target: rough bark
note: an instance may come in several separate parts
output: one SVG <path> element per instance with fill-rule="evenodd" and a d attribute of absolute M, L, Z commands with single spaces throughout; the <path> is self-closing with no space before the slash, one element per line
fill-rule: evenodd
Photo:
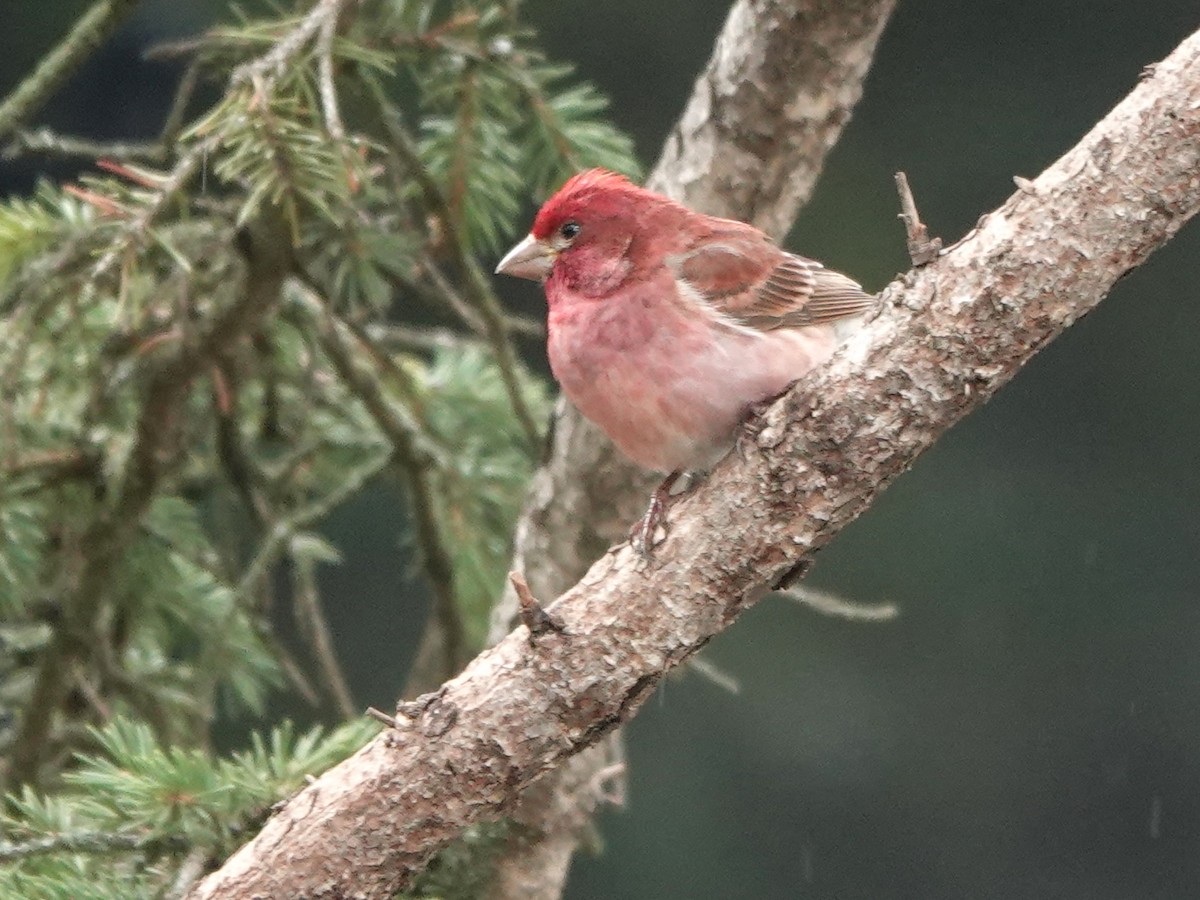
<path fill-rule="evenodd" d="M 1200 37 L 1199 32 L 1181 45 L 1072 150 L 1013 196 L 931 265 L 913 272 L 884 291 L 881 313 L 825 368 L 804 379 L 768 410 L 751 440 L 716 467 L 706 484 L 671 509 L 671 532 L 646 565 L 625 547 L 604 556 L 552 608 L 566 629 L 532 640 L 523 626 L 482 654 L 414 716 L 317 780 L 284 806 L 265 828 L 194 892 L 197 897 L 385 897 L 409 880 L 433 852 L 469 824 L 506 813 L 531 781 L 632 717 L 665 672 L 698 649 L 778 581 L 803 571 L 813 556 L 946 429 L 984 401 L 1039 349 L 1099 302 L 1118 278 L 1148 257 L 1200 209 Z"/>
<path fill-rule="evenodd" d="M 829 149 L 836 143 L 858 100 L 881 33 L 896 0 L 743 0 L 734 4 L 681 117 L 668 138 L 647 186 L 703 211 L 752 222 L 781 239 L 813 190 Z M 656 476 L 639 471 L 617 452 L 605 436 L 563 400 L 559 403 L 550 457 L 536 476 L 516 534 L 513 567 L 525 575 L 536 597 L 553 598 L 567 589 L 640 516 Z M 619 735 L 615 734 L 534 784 L 511 815 L 522 825 L 496 867 L 489 897 L 493 900 L 552 900 L 560 895 L 574 850 L 585 835 L 600 797 L 595 788 L 601 772 L 614 772 L 620 758 Z M 515 622 L 516 602 L 511 590 L 495 608 L 489 644 L 501 640 Z"/>
<path fill-rule="evenodd" d="M 734 5 L 716 43 L 712 58 L 696 85 L 681 118 L 669 136 L 648 187 L 676 198 L 690 207 L 714 215 L 736 215 L 778 238 L 785 234 L 814 187 L 829 149 L 835 144 L 856 105 L 879 38 L 894 7 L 896 0 L 743 0 Z"/>

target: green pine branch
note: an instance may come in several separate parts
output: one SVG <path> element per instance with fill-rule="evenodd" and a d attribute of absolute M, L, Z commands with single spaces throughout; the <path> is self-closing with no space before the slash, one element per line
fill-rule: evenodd
<path fill-rule="evenodd" d="M 6 810 L 0 822 L 0 896 L 90 896 L 107 898 L 161 895 L 197 853 L 202 861 L 220 859 L 278 802 L 364 744 L 379 727 L 365 719 L 331 730 L 318 727 L 299 734 L 291 723 L 282 724 L 265 737 L 255 732 L 246 750 L 221 758 L 202 750 L 173 747 L 160 742 L 147 725 L 121 718 L 90 732 L 96 750 L 79 756 L 62 789 L 43 795 L 28 789 L 6 798 Z"/>
<path fill-rule="evenodd" d="M 583 166 L 637 170 L 628 140 L 603 120 L 604 99 L 565 67 L 547 62 L 510 3 L 378 4 L 309 0 L 293 11 L 240 19 L 157 52 L 187 56 L 187 75 L 155 145 L 91 144 L 37 130 L 30 105 L 9 130 L 21 154 L 105 153 L 102 171 L 0 205 L 0 541 L 0 705 L 17 712 L 15 729 L 0 735 L 11 783 L 58 785 L 49 794 L 27 789 L 10 798 L 0 846 L 0 894 L 53 897 L 176 896 L 301 777 L 299 760 L 326 753 L 293 737 L 260 739 L 238 766 L 210 755 L 210 728 L 234 715 L 269 717 L 274 694 L 289 689 L 340 720 L 357 709 L 322 612 L 321 569 L 341 560 L 321 531 L 333 510 L 388 478 L 401 484 L 408 499 L 394 526 L 436 602 L 412 685 L 440 681 L 482 643 L 490 600 L 503 584 L 513 526 L 550 408 L 546 388 L 523 365 L 514 340 L 542 330 L 505 312 L 486 272 L 525 204 Z M 438 858 L 419 896 L 470 896 L 502 842 L 485 829 Z M 214 106 L 187 122 L 193 87 L 206 81 L 227 85 Z M 266 611 L 282 606 L 299 624 L 297 641 L 278 636 Z"/>

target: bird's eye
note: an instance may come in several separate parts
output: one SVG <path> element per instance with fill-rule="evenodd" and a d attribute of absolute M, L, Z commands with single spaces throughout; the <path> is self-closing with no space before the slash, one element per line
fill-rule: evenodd
<path fill-rule="evenodd" d="M 560 235 L 565 239 L 569 241 L 574 239 L 578 235 L 581 230 L 581 226 L 576 221 L 568 221 L 561 226 L 559 230 Z"/>

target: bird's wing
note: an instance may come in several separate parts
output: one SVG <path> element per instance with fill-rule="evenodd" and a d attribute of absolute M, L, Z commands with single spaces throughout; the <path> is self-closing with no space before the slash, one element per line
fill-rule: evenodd
<path fill-rule="evenodd" d="M 864 314 L 876 300 L 849 277 L 826 268 L 818 262 L 780 250 L 762 236 L 716 235 L 672 259 L 671 266 L 676 276 L 683 281 L 707 304 L 724 317 L 742 325 L 765 331 L 826 323 Z"/>

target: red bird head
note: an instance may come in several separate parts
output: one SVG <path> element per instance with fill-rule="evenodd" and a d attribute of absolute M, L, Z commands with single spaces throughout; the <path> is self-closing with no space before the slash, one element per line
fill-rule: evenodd
<path fill-rule="evenodd" d="M 573 176 L 542 207 L 536 217 L 531 232 L 536 239 L 546 241 L 562 231 L 563 226 L 579 218 L 595 220 L 625 215 L 643 191 L 623 176 L 603 169 L 592 169 Z"/>
<path fill-rule="evenodd" d="M 666 198 L 636 186 L 621 175 L 601 169 L 591 169 L 573 177 L 540 208 L 529 235 L 509 251 L 496 268 L 497 273 L 544 281 L 555 271 L 571 282 L 589 281 L 597 291 L 613 287 L 630 274 L 646 255 L 645 237 L 652 233 L 670 233 L 663 227 L 662 214 L 686 218 L 691 213 Z"/>

